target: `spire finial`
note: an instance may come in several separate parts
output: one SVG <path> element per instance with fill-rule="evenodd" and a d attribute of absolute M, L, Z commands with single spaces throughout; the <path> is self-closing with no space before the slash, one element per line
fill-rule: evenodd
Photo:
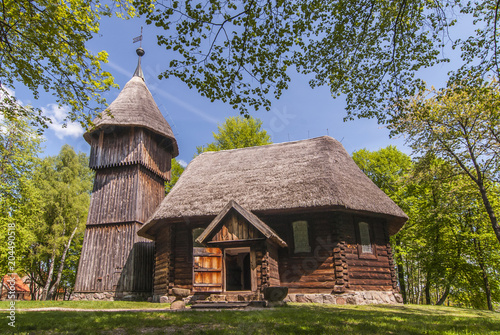
<path fill-rule="evenodd" d="M 142 47 L 142 35 L 143 27 L 141 27 L 141 35 L 133 39 L 133 43 L 140 42 L 140 45 L 138 49 L 136 49 L 136 52 L 139 57 L 138 62 L 138 64 L 133 76 L 137 76 L 142 78 L 144 81 L 144 77 L 141 66 L 141 59 L 143 55 L 144 57 L 145 52 L 143 48 Z"/>

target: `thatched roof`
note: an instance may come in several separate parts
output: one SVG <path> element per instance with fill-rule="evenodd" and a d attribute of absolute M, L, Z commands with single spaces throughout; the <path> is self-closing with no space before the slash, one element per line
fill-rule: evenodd
<path fill-rule="evenodd" d="M 150 237 L 148 230 L 158 223 L 180 221 L 190 217 L 216 216 L 229 200 L 236 200 L 240 205 L 258 215 L 283 211 L 290 213 L 301 210 L 333 210 L 350 211 L 368 214 L 373 213 L 386 218 L 389 222 L 391 235 L 398 231 L 407 218 L 404 212 L 359 169 L 340 142 L 327 136 L 306 140 L 216 152 L 205 152 L 194 159 L 188 166 L 172 190 L 163 201 L 157 210 L 139 232 L 141 236 Z"/>
<path fill-rule="evenodd" d="M 248 211 L 234 201 L 232 199 L 212 221 L 203 232 L 197 239 L 196 242 L 204 244 L 204 243 L 208 242 L 208 238 L 215 232 L 217 227 L 230 212 L 234 211 L 238 213 L 249 223 L 254 227 L 268 239 L 272 240 L 279 246 L 283 247 L 287 247 L 287 243 L 279 237 L 276 232 L 261 220 L 255 215 Z"/>
<path fill-rule="evenodd" d="M 130 126 L 143 127 L 157 134 L 170 139 L 172 142 L 172 149 L 174 158 L 178 155 L 178 148 L 176 140 L 170 126 L 161 113 L 145 83 L 143 78 L 135 75 L 125 86 L 118 96 L 101 115 L 101 117 L 96 117 L 93 121 L 94 127 L 83 135 L 86 141 L 90 143 L 91 134 L 101 128 L 108 126 Z"/>

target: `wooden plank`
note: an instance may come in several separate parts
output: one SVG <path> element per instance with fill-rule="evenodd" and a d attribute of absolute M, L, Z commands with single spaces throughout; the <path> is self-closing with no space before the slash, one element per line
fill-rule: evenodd
<path fill-rule="evenodd" d="M 257 289 L 257 263 L 255 251 L 253 248 L 251 248 L 250 253 L 250 261 L 251 281 L 251 290 L 255 292 Z"/>
<path fill-rule="evenodd" d="M 380 273 L 360 272 L 355 272 L 349 271 L 349 278 L 356 279 L 376 279 L 391 280 L 391 273 Z"/>
<path fill-rule="evenodd" d="M 230 231 L 232 235 L 230 239 L 233 240 L 238 240 L 238 229 L 239 227 L 238 220 L 235 213 L 232 213 L 230 216 L 230 221 L 231 231 Z"/>
<path fill-rule="evenodd" d="M 333 289 L 335 286 L 335 282 L 331 281 L 323 282 L 283 282 L 282 280 L 281 284 L 290 288 L 308 288 L 313 289 L 328 288 Z"/>
<path fill-rule="evenodd" d="M 193 256 L 195 266 L 193 269 L 194 284 L 193 289 L 196 291 L 204 291 L 207 285 L 222 289 L 222 250 L 215 248 L 196 248 L 196 254 L 201 256 Z"/>

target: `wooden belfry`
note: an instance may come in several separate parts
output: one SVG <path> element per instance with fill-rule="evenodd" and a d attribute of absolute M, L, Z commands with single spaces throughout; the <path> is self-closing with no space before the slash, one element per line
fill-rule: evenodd
<path fill-rule="evenodd" d="M 151 296 L 154 252 L 154 243 L 137 235 L 137 231 L 157 208 L 165 196 L 164 182 L 170 179 L 171 158 L 178 156 L 177 142 L 169 125 L 162 115 L 145 83 L 141 66 L 141 58 L 144 54 L 144 49 L 138 48 L 139 61 L 133 77 L 125 86 L 116 99 L 102 115 L 93 121 L 94 127 L 83 136 L 91 146 L 90 161 L 89 166 L 96 172 L 81 257 L 76 280 L 74 299 L 134 299 Z"/>

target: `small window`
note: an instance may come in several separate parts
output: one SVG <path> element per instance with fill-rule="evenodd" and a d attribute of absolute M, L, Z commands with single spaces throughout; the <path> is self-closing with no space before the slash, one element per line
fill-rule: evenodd
<path fill-rule="evenodd" d="M 373 253 L 372 245 L 370 235 L 370 225 L 366 222 L 359 222 L 358 224 L 361 248 L 361 253 Z"/>
<path fill-rule="evenodd" d="M 291 225 L 293 225 L 294 245 L 294 253 L 308 252 L 312 251 L 309 243 L 308 224 L 307 221 L 296 221 Z"/>
<path fill-rule="evenodd" d="M 196 242 L 196 239 L 202 234 L 205 229 L 203 228 L 196 228 L 192 230 L 193 242 L 193 247 L 205 247 L 203 244 Z"/>

